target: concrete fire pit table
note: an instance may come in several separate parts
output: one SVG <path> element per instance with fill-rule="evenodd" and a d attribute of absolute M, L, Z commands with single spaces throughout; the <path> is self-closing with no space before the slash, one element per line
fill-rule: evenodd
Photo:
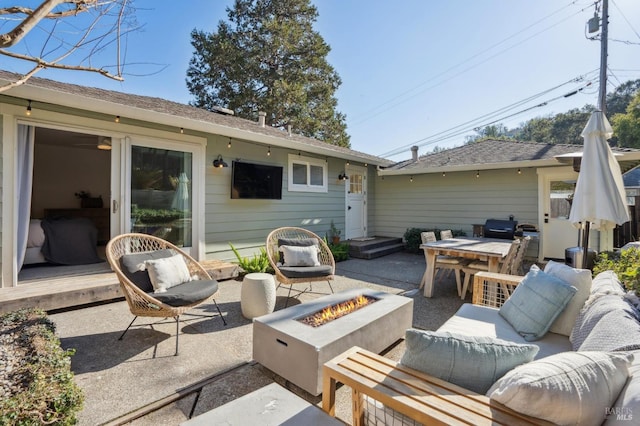
<path fill-rule="evenodd" d="M 412 327 L 413 309 L 413 300 L 406 297 L 364 288 L 359 288 L 336 293 L 265 315 L 254 319 L 253 328 L 253 357 L 255 361 L 313 395 L 319 395 L 322 391 L 322 368 L 325 363 L 353 346 L 358 346 L 378 354 L 403 337 L 407 328 Z M 348 314 L 316 327 L 310 325 L 300 320 L 323 309 L 355 298 L 362 295 L 372 298 L 376 301 Z"/>

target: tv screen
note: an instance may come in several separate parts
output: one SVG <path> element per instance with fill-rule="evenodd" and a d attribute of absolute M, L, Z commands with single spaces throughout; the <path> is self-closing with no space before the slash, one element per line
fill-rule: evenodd
<path fill-rule="evenodd" d="M 282 185 L 283 167 L 233 161 L 232 166 L 231 199 L 282 199 Z"/>

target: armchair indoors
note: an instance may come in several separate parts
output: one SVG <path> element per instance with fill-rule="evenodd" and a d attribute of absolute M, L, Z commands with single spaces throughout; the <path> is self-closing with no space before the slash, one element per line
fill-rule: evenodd
<path fill-rule="evenodd" d="M 212 299 L 225 326 L 226 322 L 213 296 L 218 291 L 218 284 L 196 260 L 174 245 L 160 238 L 145 234 L 130 233 L 120 235 L 110 240 L 106 247 L 106 255 L 112 269 L 117 275 L 123 293 L 134 318 L 119 338 L 121 340 L 138 316 L 166 318 L 171 317 L 176 320 L 176 356 L 178 353 L 180 315 L 189 310 Z"/>
<path fill-rule="evenodd" d="M 335 270 L 335 262 L 331 251 L 323 239 L 314 233 L 303 228 L 291 227 L 284 227 L 273 230 L 267 237 L 266 246 L 269 261 L 275 272 L 276 278 L 279 284 L 289 285 L 286 308 L 293 285 L 301 283 L 310 283 L 316 281 L 327 281 L 332 292 L 331 282 L 334 278 Z"/>

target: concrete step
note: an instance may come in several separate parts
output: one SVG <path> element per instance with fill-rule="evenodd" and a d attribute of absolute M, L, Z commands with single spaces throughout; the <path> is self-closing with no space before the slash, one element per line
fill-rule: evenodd
<path fill-rule="evenodd" d="M 377 237 L 366 241 L 349 241 L 350 245 L 349 254 L 351 257 L 365 259 L 371 259 L 384 256 L 396 252 L 404 250 L 404 244 L 401 238 L 381 237 Z"/>

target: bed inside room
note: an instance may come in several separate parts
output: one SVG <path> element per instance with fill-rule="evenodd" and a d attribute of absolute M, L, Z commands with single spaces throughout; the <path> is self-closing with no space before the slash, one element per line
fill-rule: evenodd
<path fill-rule="evenodd" d="M 69 275 L 100 273 L 109 270 L 104 251 L 110 235 L 110 216 L 108 206 L 110 195 L 110 165 L 111 161 L 110 140 L 106 137 L 56 129 L 35 127 L 31 200 L 24 261 L 18 275 L 18 283 L 23 284 L 32 280 Z"/>

